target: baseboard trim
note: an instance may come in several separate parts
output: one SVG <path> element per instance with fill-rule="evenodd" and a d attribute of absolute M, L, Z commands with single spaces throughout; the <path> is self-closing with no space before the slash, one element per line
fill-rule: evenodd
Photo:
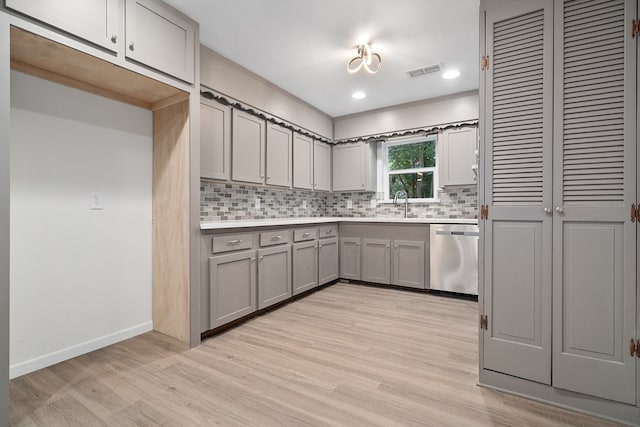
<path fill-rule="evenodd" d="M 9 366 L 9 378 L 13 379 L 18 377 L 47 367 L 113 344 L 153 330 L 153 323 L 150 321 L 141 324 L 75 345 Z"/>

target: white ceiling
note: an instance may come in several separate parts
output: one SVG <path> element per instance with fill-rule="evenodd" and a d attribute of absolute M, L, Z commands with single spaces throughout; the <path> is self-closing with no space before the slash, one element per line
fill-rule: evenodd
<path fill-rule="evenodd" d="M 201 43 L 305 101 L 333 117 L 477 89 L 479 69 L 479 0 L 171 0 L 165 1 L 200 23 Z M 346 72 L 347 61 L 356 54 L 354 47 L 362 40 L 371 40 L 383 59 L 382 70 L 373 76 L 362 70 L 355 74 Z M 440 73 L 409 79 L 405 71 L 442 62 L 444 70 L 457 69 L 462 74 L 456 80 L 443 80 Z M 351 94 L 357 90 L 363 90 L 368 96 L 360 101 L 352 99 Z"/>

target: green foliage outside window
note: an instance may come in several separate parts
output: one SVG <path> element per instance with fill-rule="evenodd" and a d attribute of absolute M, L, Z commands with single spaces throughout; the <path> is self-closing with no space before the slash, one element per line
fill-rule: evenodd
<path fill-rule="evenodd" d="M 417 171 L 394 173 L 392 171 L 404 171 L 408 169 L 434 168 L 436 164 L 436 142 L 431 140 L 417 143 L 394 145 L 389 145 L 387 153 L 387 166 L 389 173 L 389 197 L 393 198 L 397 191 L 406 191 L 409 198 L 434 198 L 434 192 L 433 171 Z"/>

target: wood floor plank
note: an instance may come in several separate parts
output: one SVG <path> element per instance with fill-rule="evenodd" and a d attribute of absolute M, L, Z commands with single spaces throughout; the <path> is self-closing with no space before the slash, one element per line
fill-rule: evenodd
<path fill-rule="evenodd" d="M 324 426 L 364 427 L 449 426 L 618 426 L 611 422 L 490 390 L 477 386 L 477 302 L 387 288 L 338 283 L 206 340 L 197 348 L 187 349 L 178 341 L 158 333 L 148 333 L 11 381 L 10 426 L 227 426 L 231 427 Z"/>

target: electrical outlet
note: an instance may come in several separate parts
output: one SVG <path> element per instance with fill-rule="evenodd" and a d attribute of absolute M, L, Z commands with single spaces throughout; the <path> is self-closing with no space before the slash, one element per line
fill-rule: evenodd
<path fill-rule="evenodd" d="M 347 209 L 352 209 L 353 207 L 353 205 L 352 200 L 347 200 Z"/>
<path fill-rule="evenodd" d="M 89 206 L 90 210 L 102 210 L 103 208 L 103 203 L 102 194 L 98 192 L 91 192 L 90 195 L 90 199 Z"/>
<path fill-rule="evenodd" d="M 255 201 L 255 209 L 260 209 L 261 205 L 261 200 L 260 198 L 256 198 Z"/>
<path fill-rule="evenodd" d="M 306 210 L 307 208 L 307 202 L 308 201 L 304 200 L 302 202 L 302 209 Z"/>
<path fill-rule="evenodd" d="M 376 208 L 377 206 L 377 200 L 375 199 L 371 199 L 370 202 L 370 207 L 372 208 Z"/>

